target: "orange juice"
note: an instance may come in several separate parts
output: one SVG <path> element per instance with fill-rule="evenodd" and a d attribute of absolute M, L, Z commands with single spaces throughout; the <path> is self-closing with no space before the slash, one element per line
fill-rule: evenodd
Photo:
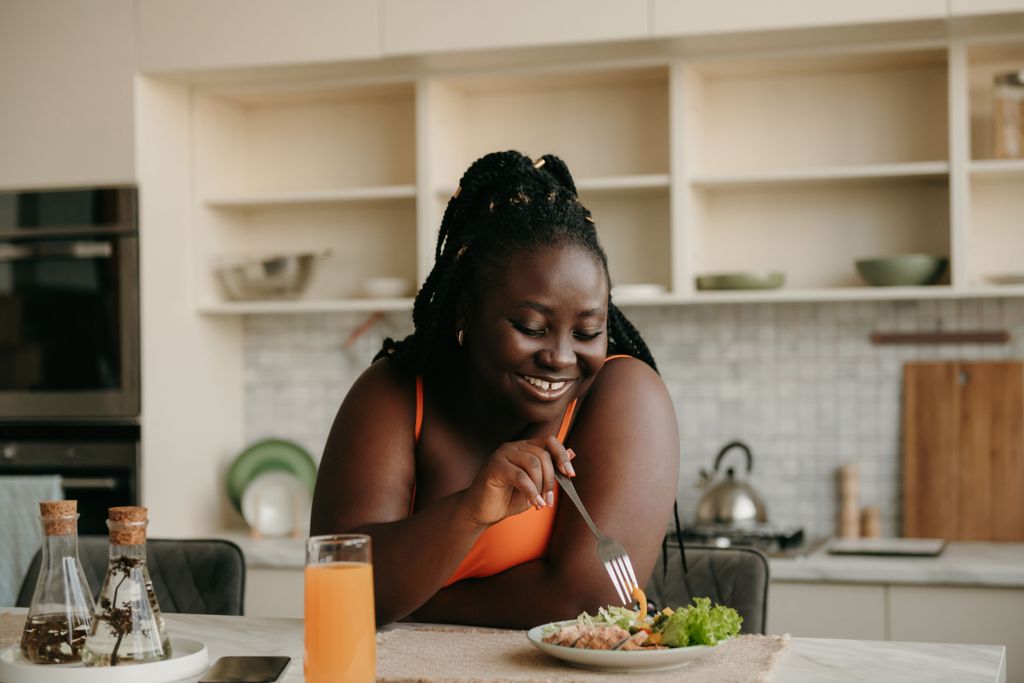
<path fill-rule="evenodd" d="M 307 683 L 372 683 L 375 679 L 375 618 L 371 564 L 352 562 L 334 562 L 305 566 L 305 645 L 304 670 Z"/>

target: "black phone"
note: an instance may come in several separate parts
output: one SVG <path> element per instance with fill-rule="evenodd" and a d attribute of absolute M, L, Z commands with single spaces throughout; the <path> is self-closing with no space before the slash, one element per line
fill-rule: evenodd
<path fill-rule="evenodd" d="M 290 658 L 286 656 L 226 656 L 218 659 L 213 666 L 199 679 L 198 683 L 272 683 L 278 679 L 290 662 Z"/>

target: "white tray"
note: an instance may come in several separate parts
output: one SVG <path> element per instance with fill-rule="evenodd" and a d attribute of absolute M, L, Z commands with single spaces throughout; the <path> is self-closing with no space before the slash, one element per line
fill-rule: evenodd
<path fill-rule="evenodd" d="M 0 651 L 0 683 L 141 683 L 168 683 L 197 676 L 207 670 L 209 660 L 207 648 L 201 641 L 183 638 L 171 638 L 172 658 L 163 661 L 110 667 L 86 667 L 80 664 L 68 665 L 43 665 L 33 664 L 22 659 L 18 644 Z"/>

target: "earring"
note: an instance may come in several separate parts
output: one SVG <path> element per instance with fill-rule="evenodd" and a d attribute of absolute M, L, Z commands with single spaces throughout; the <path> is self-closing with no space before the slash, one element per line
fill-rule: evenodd
<path fill-rule="evenodd" d="M 459 329 L 456 336 L 458 346 L 462 348 L 464 341 L 464 330 Z"/>

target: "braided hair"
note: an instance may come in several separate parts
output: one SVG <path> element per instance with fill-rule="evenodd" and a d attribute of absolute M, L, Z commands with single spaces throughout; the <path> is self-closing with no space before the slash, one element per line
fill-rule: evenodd
<path fill-rule="evenodd" d="M 607 277 L 607 257 L 599 242 L 591 213 L 579 202 L 575 184 L 565 163 L 555 155 L 545 155 L 536 162 L 515 150 L 489 154 L 475 161 L 462 176 L 459 189 L 447 204 L 437 240 L 434 265 L 415 299 L 413 310 L 414 333 L 399 342 L 388 337 L 375 358 L 388 357 L 404 369 L 416 374 L 426 374 L 457 348 L 454 332 L 458 297 L 462 291 L 474 291 L 489 273 L 500 272 L 510 253 L 567 243 L 584 247 L 600 262 Z M 609 298 L 608 313 L 608 353 L 635 356 L 657 370 L 655 362 L 641 335 Z"/>

